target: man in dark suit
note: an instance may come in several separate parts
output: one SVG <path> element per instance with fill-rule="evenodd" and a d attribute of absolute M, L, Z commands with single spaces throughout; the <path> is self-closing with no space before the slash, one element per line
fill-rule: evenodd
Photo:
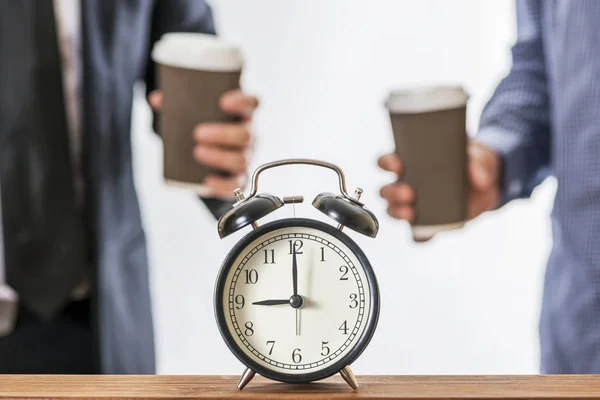
<path fill-rule="evenodd" d="M 0 0 L 0 197 L 3 241 L 0 256 L 0 373 L 115 373 L 142 374 L 155 372 L 154 345 L 145 238 L 133 179 L 130 135 L 133 87 L 137 80 L 144 80 L 154 109 L 160 108 L 160 93 L 155 90 L 155 68 L 150 58 L 152 44 L 168 31 L 215 33 L 211 11 L 204 0 Z M 225 198 L 240 184 L 246 171 L 246 152 L 250 139 L 246 124 L 214 124 L 207 130 L 200 126 L 193 133 L 197 144 L 194 153 L 199 162 L 230 171 L 233 178 L 211 177 L 205 182 L 217 195 L 203 201 L 217 217 L 232 204 Z M 256 99 L 237 91 L 224 94 L 220 105 L 225 111 L 241 115 L 248 121 L 257 105 Z"/>

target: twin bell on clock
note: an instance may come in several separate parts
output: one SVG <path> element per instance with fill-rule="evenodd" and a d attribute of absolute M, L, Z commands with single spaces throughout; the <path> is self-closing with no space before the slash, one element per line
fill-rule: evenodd
<path fill-rule="evenodd" d="M 215 294 L 215 314 L 220 332 L 230 350 L 246 367 L 237 387 L 241 390 L 257 373 L 270 379 L 291 383 L 301 383 L 319 380 L 339 373 L 353 389 L 358 389 L 358 383 L 349 366 L 358 358 L 371 340 L 378 321 L 380 300 L 377 282 L 372 268 L 362 249 L 342 230 L 346 228 L 370 237 L 376 237 L 378 230 L 378 220 L 360 201 L 361 189 L 357 189 L 352 197 L 347 193 L 344 174 L 338 166 L 322 161 L 306 159 L 289 159 L 272 162 L 258 167 L 252 177 L 250 194 L 246 198 L 239 189 L 235 191 L 237 203 L 218 220 L 218 234 L 223 238 L 247 227 L 253 228 L 232 249 L 224 260 L 217 279 Z M 303 164 L 326 168 L 337 172 L 340 194 L 321 193 L 312 201 L 313 206 L 336 222 L 334 226 L 318 220 L 302 218 L 286 218 L 273 221 L 260 226 L 257 221 L 286 204 L 303 202 L 303 196 L 280 197 L 264 193 L 258 194 L 258 176 L 267 169 L 294 164 Z"/>

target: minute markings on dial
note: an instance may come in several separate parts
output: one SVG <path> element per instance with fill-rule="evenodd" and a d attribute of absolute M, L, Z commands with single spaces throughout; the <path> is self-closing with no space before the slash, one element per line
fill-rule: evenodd
<path fill-rule="evenodd" d="M 296 233 L 273 236 L 265 240 L 254 247 L 246 249 L 246 254 L 235 270 L 228 295 L 229 300 L 229 315 L 235 331 L 241 342 L 253 354 L 265 362 L 284 369 L 310 369 L 330 362 L 344 352 L 356 337 L 362 324 L 366 322 L 363 283 L 353 263 L 344 252 L 334 244 L 323 238 L 313 235 Z M 238 310 L 232 307 L 234 296 L 241 272 L 255 255 L 261 259 L 260 265 L 264 263 L 264 251 L 260 251 L 273 243 L 284 239 L 303 239 L 318 243 L 315 262 L 321 261 L 323 253 L 321 246 L 339 255 L 344 261 L 346 268 L 343 272 L 347 272 L 346 276 L 356 283 L 354 291 L 358 290 L 360 305 L 356 321 L 352 319 L 354 327 L 350 327 L 350 319 L 347 324 L 348 331 L 347 340 L 339 346 L 331 347 L 331 351 L 323 349 L 319 340 L 316 345 L 321 356 L 328 356 L 317 360 L 305 360 L 310 361 L 303 364 L 294 364 L 299 359 L 292 360 L 280 355 L 281 360 L 274 360 L 267 357 L 270 349 L 265 347 L 265 342 L 253 344 L 248 341 L 252 338 L 246 338 L 244 334 L 239 328 L 236 315 Z M 274 301 L 260 300 L 251 304 L 268 305 Z M 274 300 L 279 304 L 289 304 L 289 299 Z M 345 321 L 341 320 L 335 325 L 336 329 Z M 345 307 L 348 307 L 348 301 L 353 299 L 346 297 Z M 338 271 L 338 280 L 342 275 L 342 271 Z M 338 269 L 340 264 L 333 268 Z M 271 252 L 269 247 L 269 257 Z M 328 350 L 330 345 L 326 345 Z"/>

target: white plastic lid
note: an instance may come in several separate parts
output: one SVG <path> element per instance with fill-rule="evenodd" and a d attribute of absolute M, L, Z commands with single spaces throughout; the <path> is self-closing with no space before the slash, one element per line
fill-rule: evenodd
<path fill-rule="evenodd" d="M 469 97 L 462 87 L 458 86 L 432 86 L 428 87 L 422 87 L 399 90 L 392 91 L 386 101 L 386 105 L 390 112 L 405 113 L 412 113 L 436 111 L 462 107 L 466 105 Z"/>
<path fill-rule="evenodd" d="M 213 71 L 241 71 L 243 64 L 243 60 L 240 48 L 235 44 L 227 42 L 212 35 L 196 33 L 183 33 L 168 33 L 162 36 L 160 40 L 155 44 L 152 53 L 152 57 L 155 62 L 175 67 Z"/>

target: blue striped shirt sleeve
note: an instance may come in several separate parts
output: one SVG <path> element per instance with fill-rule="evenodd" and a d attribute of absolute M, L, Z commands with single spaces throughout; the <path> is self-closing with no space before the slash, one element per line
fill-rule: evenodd
<path fill-rule="evenodd" d="M 476 140 L 498 151 L 502 159 L 502 173 L 501 182 L 502 196 L 501 205 L 518 198 L 528 197 L 539 181 L 540 172 L 548 168 L 550 157 L 550 125 L 548 91 L 542 34 L 541 11 L 543 0 L 516 0 L 518 38 L 512 49 L 512 66 L 507 76 L 502 80 L 482 112 L 479 129 Z"/>

